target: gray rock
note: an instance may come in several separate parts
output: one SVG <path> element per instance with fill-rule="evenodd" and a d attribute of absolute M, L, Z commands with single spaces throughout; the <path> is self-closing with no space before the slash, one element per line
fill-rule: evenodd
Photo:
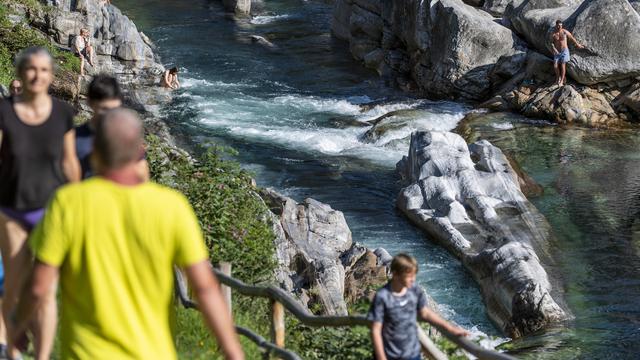
<path fill-rule="evenodd" d="M 261 36 L 257 35 L 251 35 L 250 38 L 252 43 L 254 43 L 262 46 L 268 49 L 273 50 L 277 49 L 277 46 L 265 38 Z"/>
<path fill-rule="evenodd" d="M 628 0 L 602 0 L 585 2 L 574 0 L 533 0 L 525 1 L 519 0 L 508 7 L 505 15 L 514 29 L 539 51 L 550 56 L 552 52 L 549 36 L 557 19 L 563 20 L 567 29 L 585 46 L 585 50 L 576 49 L 571 46 L 572 56 L 568 66 L 568 72 L 571 78 L 582 84 L 593 84 L 601 82 L 608 82 L 638 76 L 640 72 L 640 38 L 638 30 L 640 26 L 640 17 Z"/>
<path fill-rule="evenodd" d="M 391 49 L 401 46 L 409 52 L 416 50 L 424 51 L 429 47 L 430 37 L 430 2 L 418 0 L 396 0 L 383 3 L 387 8 L 383 16 L 387 30 L 388 37 L 385 41 L 385 48 Z"/>
<path fill-rule="evenodd" d="M 576 50 L 568 68 L 569 75 L 578 82 L 584 84 L 590 84 L 613 81 L 633 77 L 640 75 L 640 17 L 627 0 L 600 0 L 585 3 L 577 12 L 573 32 L 574 36 L 587 47 L 588 51 Z"/>
<path fill-rule="evenodd" d="M 350 35 L 350 49 L 353 56 L 359 60 L 363 60 L 366 55 L 379 48 L 382 37 L 382 30 L 383 26 L 382 19 L 379 15 L 361 7 L 354 3 L 351 8 L 351 13 L 349 25 Z"/>
<path fill-rule="evenodd" d="M 91 37 L 90 42 L 98 56 L 98 66 L 93 72 L 107 71 L 111 73 L 121 70 L 110 66 L 118 66 L 122 69 L 124 64 L 115 64 L 113 60 L 132 62 L 123 67 L 143 69 L 156 66 L 152 49 L 137 29 L 136 25 L 115 6 L 101 4 L 99 0 L 80 0 L 76 2 L 60 1 L 57 7 L 46 15 L 51 21 L 44 21 L 48 27 L 47 31 L 52 34 L 56 42 L 63 46 L 71 47 L 73 41 L 81 28 L 86 28 L 90 31 Z"/>
<path fill-rule="evenodd" d="M 438 132 L 416 132 L 412 136 L 409 154 L 397 166 L 403 178 L 410 184 L 398 195 L 397 206 L 413 222 L 460 259 L 480 286 L 489 317 L 511 337 L 520 337 L 570 317 L 560 305 L 563 299 L 556 279 L 550 277 L 541 264 L 553 266 L 546 248 L 551 237 L 549 224 L 521 192 L 518 185 L 518 177 L 501 151 L 484 140 L 468 146 L 458 134 Z"/>
<path fill-rule="evenodd" d="M 363 59 L 366 67 L 373 69 L 377 71 L 380 76 L 383 72 L 384 62 L 384 50 L 378 48 L 365 55 Z"/>
<path fill-rule="evenodd" d="M 9 90 L 5 85 L 1 84 L 0 85 L 0 100 L 2 100 L 2 99 L 10 96 L 10 94 Z"/>
<path fill-rule="evenodd" d="M 351 10 L 352 0 L 336 0 L 334 6 L 333 15 L 331 23 L 331 31 L 332 35 L 342 40 L 349 41 L 351 36 L 350 31 L 350 24 Z"/>
<path fill-rule="evenodd" d="M 223 5 L 226 11 L 235 13 L 238 16 L 249 16 L 251 12 L 251 0 L 223 0 Z"/>
<path fill-rule="evenodd" d="M 481 99 L 489 95 L 490 90 L 498 84 L 489 77 L 493 72 L 500 77 L 510 78 L 524 65 L 526 58 L 526 49 L 521 44 L 519 39 L 507 28 L 495 22 L 491 15 L 464 4 L 458 0 L 442 0 L 433 5 L 432 16 L 435 20 L 431 36 L 431 46 L 428 53 L 416 68 L 416 80 L 421 88 L 426 92 L 437 96 L 446 97 L 460 96 L 471 99 Z"/>
<path fill-rule="evenodd" d="M 347 314 L 347 307 L 344 299 L 345 287 L 345 273 L 367 252 L 359 245 L 353 245 L 351 234 L 342 212 L 334 210 L 330 206 L 312 199 L 307 199 L 302 203 L 298 203 L 294 200 L 279 194 L 271 189 L 266 189 L 260 194 L 271 209 L 275 235 L 276 257 L 279 264 L 276 273 L 276 277 L 284 289 L 299 296 L 305 307 L 310 302 L 320 303 L 325 314 Z"/>
<path fill-rule="evenodd" d="M 495 16 L 501 16 L 505 13 L 506 8 L 513 0 L 485 0 L 482 9 Z"/>

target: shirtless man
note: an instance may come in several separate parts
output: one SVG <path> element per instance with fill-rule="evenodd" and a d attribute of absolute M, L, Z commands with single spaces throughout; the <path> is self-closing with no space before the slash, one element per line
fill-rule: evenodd
<path fill-rule="evenodd" d="M 73 46 L 73 51 L 75 55 L 81 60 L 80 69 L 81 76 L 85 74 L 84 72 L 85 58 L 93 68 L 94 65 L 93 60 L 93 49 L 89 43 L 88 39 L 89 35 L 89 31 L 84 28 L 80 30 L 80 34 L 76 37 Z"/>
<path fill-rule="evenodd" d="M 577 42 L 577 41 L 569 31 L 563 28 L 563 24 L 561 20 L 557 20 L 555 28 L 551 35 L 551 42 L 554 58 L 554 68 L 556 76 L 556 81 L 559 86 L 565 85 L 566 64 L 570 59 L 570 54 L 569 52 L 567 38 L 571 40 L 575 44 L 577 48 L 581 49 L 585 47 Z"/>

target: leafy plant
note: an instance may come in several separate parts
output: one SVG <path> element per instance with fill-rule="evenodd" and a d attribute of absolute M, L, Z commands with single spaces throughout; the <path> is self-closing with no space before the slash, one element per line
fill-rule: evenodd
<path fill-rule="evenodd" d="M 171 148 L 161 145 L 157 137 L 149 136 L 148 159 L 153 179 L 160 183 L 173 187 L 183 193 L 189 200 L 197 215 L 204 233 L 206 243 L 210 251 L 210 257 L 213 263 L 227 261 L 233 263 L 233 276 L 254 284 L 271 278 L 275 267 L 274 250 L 274 236 L 270 223 L 264 216 L 269 210 L 256 193 L 252 178 L 234 162 L 221 160 L 225 149 L 213 146 L 206 150 L 193 162 L 185 155 L 176 154 Z"/>

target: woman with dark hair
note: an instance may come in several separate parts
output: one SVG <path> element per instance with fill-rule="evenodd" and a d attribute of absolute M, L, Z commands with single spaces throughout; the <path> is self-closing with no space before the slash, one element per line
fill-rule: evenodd
<path fill-rule="evenodd" d="M 180 87 L 180 83 L 179 83 L 177 74 L 178 70 L 177 66 L 172 68 L 164 71 L 161 82 L 161 85 L 166 88 L 171 89 L 177 89 Z"/>
<path fill-rule="evenodd" d="M 69 181 L 80 181 L 80 168 L 75 149 L 75 133 L 73 125 L 74 109 L 64 102 L 50 96 L 48 92 L 53 79 L 53 58 L 44 48 L 33 47 L 23 50 L 16 58 L 16 71 L 23 85 L 23 93 L 0 103 L 0 131 L 2 135 L 0 146 L 0 247 L 5 273 L 5 290 L 2 313 L 10 330 L 10 315 L 18 301 L 23 284 L 30 273 L 32 259 L 27 244 L 28 234 L 43 217 L 44 208 L 50 197 L 58 187 Z M 38 312 L 34 331 L 36 359 L 48 359 L 53 345 L 56 323 L 55 294 L 53 290 Z M 18 356 L 17 351 L 10 349 L 12 358 Z"/>

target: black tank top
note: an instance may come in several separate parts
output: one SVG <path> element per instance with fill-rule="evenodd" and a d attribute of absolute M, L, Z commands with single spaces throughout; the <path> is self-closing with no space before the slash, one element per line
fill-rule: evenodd
<path fill-rule="evenodd" d="M 0 150 L 0 206 L 21 210 L 30 210 L 44 207 L 55 189 L 67 181 L 62 170 L 63 148 L 63 139 L 65 134 L 73 128 L 74 109 L 63 101 L 53 98 L 51 114 L 43 124 L 33 126 L 23 123 L 18 117 L 13 107 L 13 99 L 0 100 L 0 130 L 2 134 Z"/>

